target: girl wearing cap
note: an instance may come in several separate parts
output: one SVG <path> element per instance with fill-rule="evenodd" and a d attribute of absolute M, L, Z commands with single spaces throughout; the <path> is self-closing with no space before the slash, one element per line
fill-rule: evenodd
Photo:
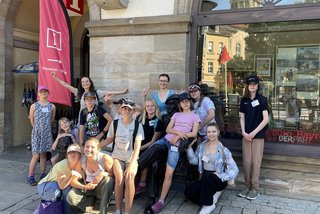
<path fill-rule="evenodd" d="M 67 201 L 71 206 L 75 206 L 81 210 L 82 212 L 86 212 L 86 208 L 94 205 L 97 200 L 101 201 L 100 202 L 100 213 L 105 214 L 111 197 L 113 192 L 114 187 L 113 170 L 113 162 L 112 158 L 108 155 L 100 152 L 99 143 L 99 139 L 91 138 L 85 142 L 84 153 L 81 159 L 81 164 L 80 168 L 77 168 L 77 174 L 83 174 L 86 176 L 84 178 L 75 176 L 72 178 L 71 183 L 72 188 L 67 197 Z"/>
<path fill-rule="evenodd" d="M 81 170 L 80 160 L 81 154 L 81 150 L 79 145 L 70 145 L 67 150 L 66 159 L 63 160 L 54 165 L 48 175 L 41 180 L 39 182 L 37 189 L 38 193 L 42 200 L 49 201 L 53 201 L 57 200 L 61 195 L 64 205 L 64 209 L 63 213 L 70 213 L 69 206 L 66 200 L 67 195 L 71 188 L 70 184 L 72 177 L 81 177 L 81 175 L 76 172 Z"/>
<path fill-rule="evenodd" d="M 238 174 L 239 170 L 234 160 L 233 160 L 231 152 L 225 147 L 221 143 L 218 138 L 220 134 L 219 128 L 216 123 L 208 123 L 206 130 L 207 139 L 199 144 L 195 152 L 193 151 L 192 144 L 190 144 L 187 150 L 187 155 L 189 162 L 193 165 L 198 165 L 198 170 L 200 175 L 200 179 L 191 184 L 186 190 L 185 194 L 187 198 L 201 206 L 200 214 L 209 214 L 215 209 L 215 205 L 221 193 L 221 191 L 225 189 L 228 181 L 235 179 Z M 227 166 L 225 170 L 224 163 Z"/>
<path fill-rule="evenodd" d="M 40 178 L 41 179 L 45 177 L 46 169 L 46 163 L 47 159 L 46 152 L 51 152 L 52 140 L 52 133 L 51 126 L 53 121 L 55 117 L 56 109 L 54 104 L 48 102 L 48 97 L 49 91 L 46 86 L 38 86 L 38 101 L 31 105 L 29 115 L 30 122 L 33 128 L 31 136 L 32 154 L 32 158 L 30 162 L 28 175 L 27 179 L 27 183 L 32 186 L 37 185 L 34 175 L 35 168 L 40 157 L 40 169 L 41 173 Z"/>
<path fill-rule="evenodd" d="M 138 166 L 137 162 L 141 145 L 141 141 L 144 140 L 144 134 L 142 125 L 138 121 L 133 119 L 133 115 L 135 110 L 135 103 L 129 100 L 123 100 L 121 107 L 121 119 L 113 121 L 110 127 L 108 134 L 107 139 L 100 144 L 100 148 L 113 142 L 112 157 L 114 162 L 113 169 L 115 176 L 115 187 L 114 191 L 115 195 L 116 210 L 115 214 L 119 214 L 121 213 L 126 214 L 131 213 L 133 202 L 135 188 L 134 184 L 134 180 L 137 172 Z M 123 197 L 125 200 L 124 212 L 122 212 L 122 207 Z"/>
<path fill-rule="evenodd" d="M 167 134 L 162 138 L 156 142 L 156 144 L 163 145 L 167 147 L 168 151 L 168 155 L 165 176 L 159 200 L 151 207 L 155 213 L 159 213 L 163 209 L 165 199 L 167 195 L 172 182 L 172 178 L 180 156 L 179 149 L 180 141 L 184 140 L 188 140 L 188 138 L 193 138 L 197 137 L 198 130 L 199 128 L 199 124 L 201 121 L 198 115 L 192 112 L 193 106 L 192 99 L 188 93 L 183 93 L 179 95 L 179 112 L 175 113 L 171 118 L 166 130 Z"/>
<path fill-rule="evenodd" d="M 259 195 L 258 189 L 259 185 L 259 178 L 264 146 L 265 128 L 269 121 L 268 116 L 268 107 L 267 98 L 259 94 L 258 93 L 260 87 L 259 84 L 259 78 L 255 75 L 250 75 L 246 81 L 246 85 L 243 98 L 241 99 L 239 112 L 240 118 L 240 123 L 243 137 L 242 144 L 243 163 L 244 177 L 246 185 L 245 189 L 241 191 L 238 195 L 245 198 L 252 200 L 256 199 Z"/>
<path fill-rule="evenodd" d="M 206 125 L 212 122 L 215 122 L 215 108 L 214 104 L 211 99 L 202 95 L 202 93 L 200 85 L 196 83 L 191 83 L 188 88 L 191 97 L 195 100 L 194 107 L 194 112 L 200 116 L 201 122 L 198 134 L 202 142 L 205 139 L 206 135 Z"/>
<path fill-rule="evenodd" d="M 174 94 L 174 90 L 170 89 L 168 89 L 169 81 L 170 83 L 170 78 L 168 74 L 160 74 L 159 77 L 159 86 L 160 90 L 155 92 L 151 94 L 151 98 L 154 99 L 158 106 L 160 110 L 160 114 L 164 116 L 167 112 L 167 107 L 165 103 L 166 99 L 171 95 Z M 143 91 L 142 96 L 142 103 L 144 103 L 146 99 L 147 94 L 149 90 L 149 87 L 148 87 Z"/>
<path fill-rule="evenodd" d="M 59 133 L 57 137 L 52 146 L 52 156 L 51 161 L 52 165 L 54 165 L 58 162 L 64 159 L 66 156 L 67 149 L 69 145 L 73 144 L 77 144 L 77 140 L 76 142 L 74 135 L 71 132 L 71 123 L 69 119 L 65 117 L 61 117 L 58 122 L 59 128 Z"/>

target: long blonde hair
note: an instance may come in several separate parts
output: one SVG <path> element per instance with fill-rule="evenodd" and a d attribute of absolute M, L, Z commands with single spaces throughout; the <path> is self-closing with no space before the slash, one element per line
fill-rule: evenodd
<path fill-rule="evenodd" d="M 71 121 L 66 117 L 61 117 L 58 121 L 58 132 L 59 134 L 64 133 L 64 129 L 63 131 L 60 126 L 61 122 L 69 123 L 69 131 L 71 131 Z"/>
<path fill-rule="evenodd" d="M 161 116 L 159 108 L 154 99 L 149 99 L 145 101 L 144 105 L 144 109 L 142 115 L 139 120 L 140 120 L 139 122 L 143 125 L 145 125 L 145 122 L 148 117 L 148 114 L 146 110 L 146 103 L 150 101 L 152 102 L 155 107 L 156 111 L 155 112 L 155 116 L 160 120 L 161 120 Z"/>

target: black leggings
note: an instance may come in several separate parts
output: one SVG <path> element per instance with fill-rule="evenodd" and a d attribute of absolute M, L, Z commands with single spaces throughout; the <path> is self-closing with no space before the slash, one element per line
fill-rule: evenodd
<path fill-rule="evenodd" d="M 223 182 L 222 182 L 220 178 L 212 172 L 208 171 L 204 171 L 201 179 L 196 181 L 186 188 L 185 193 L 185 195 L 188 199 L 201 206 L 204 205 L 209 206 L 213 204 L 213 196 L 216 192 L 221 191 L 225 189 L 227 185 L 227 181 Z"/>

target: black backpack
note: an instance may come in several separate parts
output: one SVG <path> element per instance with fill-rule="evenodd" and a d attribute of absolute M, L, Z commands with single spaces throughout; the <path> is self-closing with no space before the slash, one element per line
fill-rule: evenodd
<path fill-rule="evenodd" d="M 139 122 L 136 120 L 134 120 L 134 124 L 133 139 L 133 147 L 134 149 L 134 145 L 136 137 L 139 127 Z M 112 147 L 111 152 L 113 152 L 115 143 L 115 138 L 118 125 L 118 123 L 119 119 L 115 120 L 113 122 L 114 133 L 114 137 Z"/>

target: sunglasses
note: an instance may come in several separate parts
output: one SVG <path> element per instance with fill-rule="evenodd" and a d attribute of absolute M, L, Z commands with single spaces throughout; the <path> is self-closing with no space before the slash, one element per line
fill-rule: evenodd
<path fill-rule="evenodd" d="M 125 99 L 122 103 L 122 104 L 129 105 L 133 106 L 134 108 L 135 104 L 136 103 L 126 100 Z"/>

